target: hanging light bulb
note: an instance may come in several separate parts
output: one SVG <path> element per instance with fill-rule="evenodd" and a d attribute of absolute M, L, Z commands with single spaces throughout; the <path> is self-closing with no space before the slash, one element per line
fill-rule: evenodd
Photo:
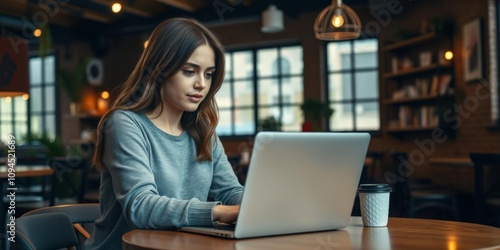
<path fill-rule="evenodd" d="M 332 0 L 332 4 L 327 7 L 320 12 L 315 21 L 314 27 L 315 37 L 320 40 L 325 40 L 329 41 L 336 40 L 344 40 L 355 39 L 359 37 L 361 33 L 361 21 L 355 12 L 348 6 L 342 3 L 342 0 Z"/>
<path fill-rule="evenodd" d="M 113 3 L 111 7 L 111 8 L 114 13 L 119 13 L 121 11 L 122 7 L 123 6 L 119 3 Z"/>
<path fill-rule="evenodd" d="M 337 28 L 342 26 L 344 23 L 344 17 L 342 16 L 342 12 L 340 8 L 337 8 L 332 18 L 332 25 Z"/>

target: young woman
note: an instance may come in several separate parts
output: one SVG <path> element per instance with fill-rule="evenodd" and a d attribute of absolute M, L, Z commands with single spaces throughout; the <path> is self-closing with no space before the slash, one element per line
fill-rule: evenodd
<path fill-rule="evenodd" d="M 173 229 L 188 225 L 208 226 L 218 222 L 231 223 L 235 221 L 239 210 L 243 188 L 238 182 L 215 130 L 218 120 L 218 111 L 214 96 L 222 84 L 225 66 L 223 48 L 217 38 L 204 26 L 192 19 L 174 18 L 163 22 L 154 30 L 145 49 L 133 71 L 121 88 L 112 108 L 102 119 L 98 127 L 97 143 L 93 163 L 101 172 L 100 203 L 102 217 L 96 221 L 94 233 L 85 243 L 85 249 L 121 249 L 121 236 L 134 228 Z"/>

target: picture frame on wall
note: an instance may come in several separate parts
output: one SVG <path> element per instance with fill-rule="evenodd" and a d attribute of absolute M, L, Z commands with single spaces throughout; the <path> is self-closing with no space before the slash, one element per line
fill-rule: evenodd
<path fill-rule="evenodd" d="M 476 18 L 466 23 L 463 27 L 463 39 L 464 79 L 465 82 L 469 82 L 477 80 L 483 78 L 483 53 L 482 55 L 483 47 L 483 38 L 482 23 L 480 18 Z"/>

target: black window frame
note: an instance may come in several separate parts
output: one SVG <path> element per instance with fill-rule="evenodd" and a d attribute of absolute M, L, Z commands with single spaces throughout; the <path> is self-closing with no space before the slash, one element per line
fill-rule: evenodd
<path fill-rule="evenodd" d="M 356 39 L 348 41 L 330 41 L 324 43 L 324 52 L 328 55 L 328 43 L 349 42 L 351 47 L 350 60 L 350 68 L 332 71 L 329 69 L 328 56 L 324 56 L 325 79 L 325 88 L 324 95 L 329 105 L 344 104 L 352 104 L 353 130 L 332 130 L 330 126 L 330 120 L 328 120 L 326 125 L 327 131 L 334 132 L 367 132 L 373 135 L 381 135 L 382 125 L 381 118 L 382 108 L 380 92 L 380 61 L 379 59 L 380 55 L 379 46 L 377 46 L 377 67 L 371 68 L 363 68 L 360 70 L 355 68 L 355 63 L 354 42 L 362 40 L 371 39 L 377 40 L 377 44 L 379 42 L 377 37 L 371 37 L 363 39 Z M 357 128 L 356 123 L 357 116 L 356 115 L 356 103 L 377 103 L 379 106 L 379 128 L 375 130 L 355 129 Z M 351 76 L 351 88 L 352 98 L 349 100 L 334 101 L 330 100 L 330 74 L 349 73 Z M 378 98 L 356 98 L 356 82 L 355 73 L 364 72 L 370 72 L 375 71 L 377 74 L 378 88 L 376 89 L 378 92 Z"/>
<path fill-rule="evenodd" d="M 231 104 L 229 108 L 225 107 L 219 107 L 219 112 L 228 110 L 232 113 L 231 120 L 231 134 L 222 134 L 218 137 L 225 139 L 239 139 L 253 137 L 258 132 L 259 114 L 259 110 L 262 108 L 278 107 L 280 115 L 277 118 L 282 122 L 283 116 L 284 108 L 289 107 L 300 107 L 302 103 L 283 102 L 283 78 L 294 77 L 302 77 L 302 86 L 304 86 L 304 69 L 302 68 L 301 74 L 283 74 L 281 71 L 281 60 L 277 60 L 278 73 L 276 75 L 259 77 L 258 72 L 258 66 L 257 55 L 259 50 L 272 49 L 278 49 L 278 59 L 282 58 L 280 52 L 282 48 L 300 46 L 302 49 L 302 58 L 304 53 L 302 44 L 297 42 L 293 43 L 276 44 L 274 45 L 266 46 L 248 47 L 236 49 L 230 49 L 226 50 L 226 53 L 233 53 L 251 51 L 253 67 L 252 75 L 247 78 L 235 78 L 231 75 L 226 77 L 224 84 L 230 84 Z M 279 102 L 276 104 L 269 104 L 263 105 L 259 104 L 258 96 L 259 90 L 258 81 L 264 79 L 276 79 L 278 83 L 279 97 Z M 235 100 L 234 81 L 248 80 L 252 81 L 253 91 L 253 105 L 243 106 L 234 106 Z M 254 134 L 236 134 L 235 129 L 236 123 L 234 114 L 236 110 L 242 110 L 245 109 L 249 109 L 253 110 L 254 124 Z M 232 69 L 234 68 L 233 62 L 226 61 L 226 64 L 231 63 L 232 65 Z M 235 71 L 233 69 L 231 73 Z"/>

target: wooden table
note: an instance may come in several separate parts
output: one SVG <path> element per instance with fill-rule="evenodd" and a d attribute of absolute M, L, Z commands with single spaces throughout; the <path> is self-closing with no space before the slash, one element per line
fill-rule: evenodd
<path fill-rule="evenodd" d="M 0 166 L 0 184 L 2 196 L 0 204 L 0 215 L 2 215 L 0 219 L 0 225 L 2 225 L 2 234 L 6 232 L 6 220 L 5 222 L 7 211 L 7 204 L 4 203 L 7 194 L 11 192 L 15 192 L 17 190 L 10 188 L 15 188 L 15 186 L 9 186 L 9 174 L 7 166 Z M 18 178 L 29 177 L 35 177 L 50 176 L 54 174 L 54 170 L 47 165 L 32 165 L 28 166 L 24 165 L 17 165 L 13 168 L 15 169 L 14 185 Z M 53 197 L 51 197 L 50 204 L 54 204 Z M 6 241 L 1 245 L 6 247 Z"/>
<path fill-rule="evenodd" d="M 500 229 L 483 225 L 460 222 L 436 220 L 391 217 L 387 227 L 363 227 L 361 217 L 351 217 L 350 225 L 346 228 L 341 230 L 268 237 L 234 240 L 201 235 L 191 233 L 163 230 L 134 230 L 124 234 L 122 238 L 124 250 L 151 249 L 210 249 L 225 250 L 236 249 L 241 250 L 284 249 L 288 250 L 299 249 L 404 249 L 495 249 L 500 248 Z"/>
<path fill-rule="evenodd" d="M 53 174 L 54 173 L 51 167 L 47 165 L 35 165 L 31 166 L 19 165 L 15 167 L 15 178 L 28 177 L 49 176 Z M 0 168 L 0 179 L 2 182 L 8 178 L 8 176 L 7 167 L 3 166 L 1 167 Z"/>

